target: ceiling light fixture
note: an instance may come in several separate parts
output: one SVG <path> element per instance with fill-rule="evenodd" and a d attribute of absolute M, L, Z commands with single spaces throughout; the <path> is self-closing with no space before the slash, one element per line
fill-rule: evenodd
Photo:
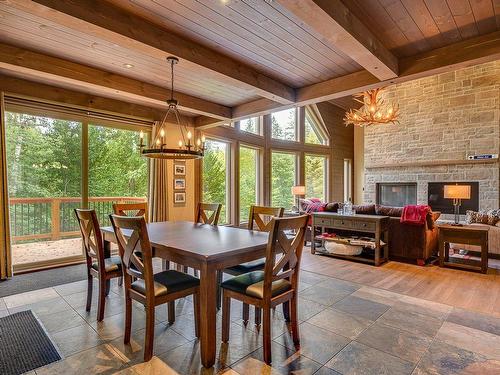
<path fill-rule="evenodd" d="M 179 102 L 174 98 L 174 67 L 180 60 L 175 57 L 169 56 L 167 60 L 171 67 L 171 82 L 170 99 L 167 99 L 168 109 L 148 148 L 144 143 L 144 132 L 140 131 L 140 149 L 142 155 L 149 158 L 164 159 L 198 159 L 204 157 L 205 145 L 205 137 L 203 136 L 197 140 L 195 146 L 192 142 L 193 135 L 186 126 L 182 125 L 180 120 L 181 116 L 177 107 Z M 166 148 L 166 126 L 169 121 L 169 115 L 180 128 L 182 138 L 178 142 L 178 148 Z M 174 124 L 174 121 L 169 122 Z"/>
<path fill-rule="evenodd" d="M 354 95 L 354 99 L 364 105 L 359 109 L 351 109 L 346 112 L 344 119 L 345 126 L 352 125 L 362 127 L 373 125 L 386 124 L 390 123 L 395 124 L 399 123 L 399 109 L 398 105 L 393 103 L 388 104 L 382 99 L 377 96 L 384 88 L 376 88 L 378 89 L 369 90 L 359 94 Z"/>
<path fill-rule="evenodd" d="M 134 65 L 129 63 L 126 63 L 122 65 L 125 67 L 125 68 L 130 69 L 134 67 Z"/>

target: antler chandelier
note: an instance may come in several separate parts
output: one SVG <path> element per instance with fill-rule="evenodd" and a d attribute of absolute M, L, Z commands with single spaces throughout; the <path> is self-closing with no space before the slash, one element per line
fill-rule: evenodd
<path fill-rule="evenodd" d="M 205 138 L 204 136 L 196 141 L 196 145 L 192 144 L 192 132 L 188 131 L 187 127 L 181 124 L 179 111 L 177 107 L 179 102 L 174 98 L 174 65 L 178 63 L 179 59 L 175 57 L 169 56 L 167 60 L 171 68 L 171 97 L 166 101 L 168 105 L 168 109 L 160 125 L 156 130 L 156 133 L 148 148 L 144 143 L 144 132 L 140 131 L 140 149 L 142 155 L 149 158 L 166 159 L 198 159 L 204 157 L 205 145 Z M 182 139 L 178 143 L 179 148 L 166 148 L 166 127 L 169 116 L 174 118 L 176 124 L 180 127 Z"/>
<path fill-rule="evenodd" d="M 376 88 L 378 89 L 369 90 L 359 94 L 354 95 L 354 99 L 364 105 L 359 109 L 351 109 L 345 114 L 344 121 L 346 126 L 351 124 L 357 126 L 363 127 L 378 124 L 399 123 L 399 109 L 398 105 L 393 103 L 387 105 L 384 100 L 378 97 L 378 95 L 384 88 Z"/>

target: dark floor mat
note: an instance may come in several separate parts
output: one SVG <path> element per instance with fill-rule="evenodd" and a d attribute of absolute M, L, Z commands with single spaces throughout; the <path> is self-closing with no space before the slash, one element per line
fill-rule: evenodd
<path fill-rule="evenodd" d="M 86 264 L 80 264 L 36 272 L 28 273 L 19 275 L 15 275 L 11 278 L 0 282 L 0 298 L 16 294 L 44 288 L 51 287 L 67 283 L 83 280 L 87 278 Z"/>
<path fill-rule="evenodd" d="M 60 360 L 61 356 L 42 326 L 38 320 L 30 310 L 17 313 L 0 318 L 0 374 L 7 375 L 18 375 L 53 362 Z"/>

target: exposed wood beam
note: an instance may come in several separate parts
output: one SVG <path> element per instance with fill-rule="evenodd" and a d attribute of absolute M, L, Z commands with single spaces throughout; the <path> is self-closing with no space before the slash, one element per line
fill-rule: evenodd
<path fill-rule="evenodd" d="M 399 60 L 400 74 L 397 78 L 381 81 L 367 71 L 360 71 L 301 88 L 297 90 L 297 100 L 294 105 L 299 106 L 332 100 L 373 88 L 387 86 L 462 68 L 500 59 L 500 31 L 473 38 L 447 46 Z M 252 116 L 255 112 L 261 115 L 289 107 L 263 100 L 257 100 L 252 102 L 233 107 L 233 118 L 242 118 Z"/>
<path fill-rule="evenodd" d="M 165 112 L 161 110 L 117 100 L 102 97 L 57 87 L 45 84 L 34 82 L 28 80 L 0 74 L 0 86 L 2 91 L 13 94 L 59 104 L 61 103 L 86 109 L 110 112 L 152 120 L 161 120 Z M 182 120 L 186 120 L 190 124 L 193 119 L 187 117 Z"/>
<path fill-rule="evenodd" d="M 160 51 L 164 53 L 173 55 L 216 73 L 226 77 L 234 85 L 247 87 L 253 90 L 259 95 L 284 104 L 290 103 L 295 100 L 295 90 L 281 82 L 267 76 L 250 67 L 200 44 L 164 29 L 148 21 L 127 12 L 102 0 L 88 0 L 83 2 L 76 0 L 17 0 L 10 5 L 19 6 L 50 18 L 59 23 L 74 28 L 82 27 L 92 34 L 97 35 L 115 43 L 128 45 L 132 48 Z M 33 2 L 38 3 L 41 7 Z"/>
<path fill-rule="evenodd" d="M 170 95 L 168 89 L 139 81 L 126 77 L 65 60 L 0 43 L 0 69 L 28 76 L 42 78 L 46 81 L 51 81 L 55 84 L 78 87 L 90 92 L 98 92 L 103 95 L 148 105 L 159 108 L 167 108 L 166 100 Z M 176 92 L 176 97 L 179 102 L 179 109 L 198 114 L 213 117 L 222 120 L 231 118 L 231 108 L 188 95 Z"/>
<path fill-rule="evenodd" d="M 332 43 L 338 49 L 362 66 L 380 80 L 390 79 L 398 76 L 398 60 L 358 18 L 339 0 L 275 0 Z"/>

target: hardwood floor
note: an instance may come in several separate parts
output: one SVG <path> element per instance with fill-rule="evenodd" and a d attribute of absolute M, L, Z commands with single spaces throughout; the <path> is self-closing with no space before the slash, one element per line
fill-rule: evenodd
<path fill-rule="evenodd" d="M 500 269 L 490 268 L 487 274 L 483 274 L 440 267 L 433 265 L 422 267 L 405 263 L 391 262 L 379 267 L 348 261 L 320 255 L 313 255 L 305 249 L 303 255 L 301 269 L 321 274 L 410 296 L 494 315 L 500 316 Z"/>

